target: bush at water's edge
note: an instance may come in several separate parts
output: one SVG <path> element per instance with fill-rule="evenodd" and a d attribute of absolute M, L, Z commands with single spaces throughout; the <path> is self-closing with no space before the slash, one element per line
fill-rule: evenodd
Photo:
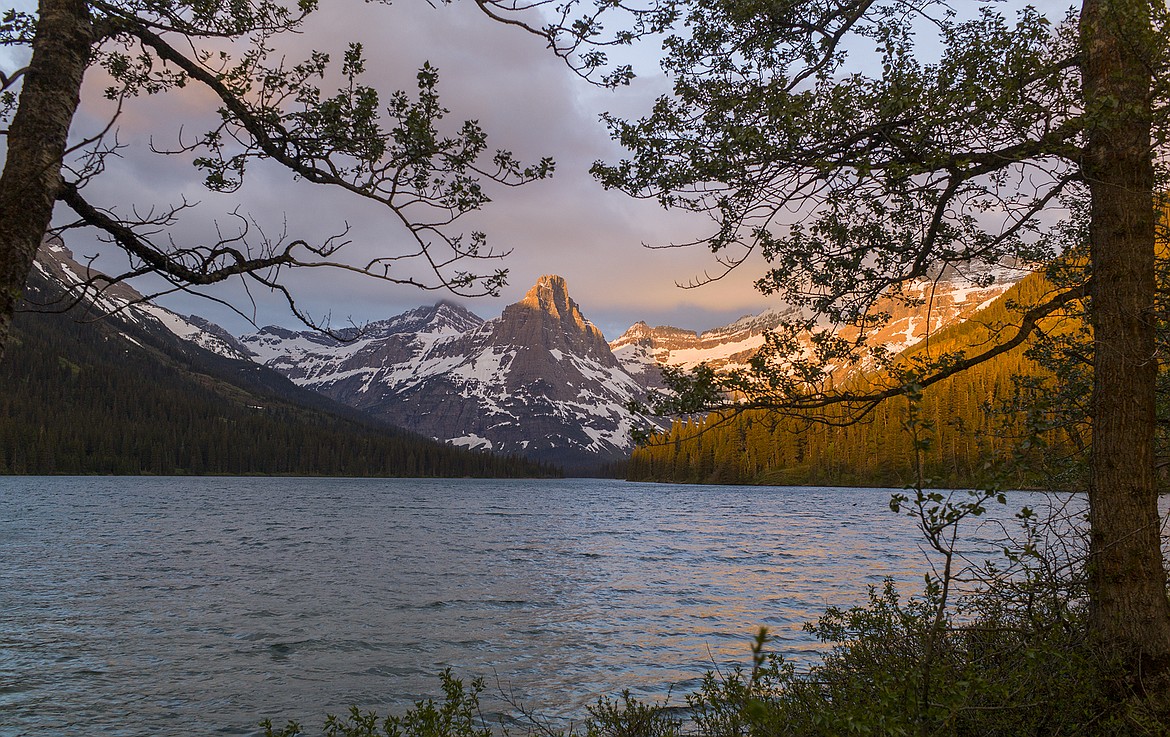
<path fill-rule="evenodd" d="M 762 630 L 754 643 L 752 663 L 728 672 L 707 672 L 698 691 L 685 697 L 686 709 L 666 703 L 645 703 L 624 692 L 616 697 L 600 697 L 582 726 L 559 729 L 532 717 L 528 725 L 493 728 L 478 710 L 484 682 L 477 680 L 468 688 L 448 671 L 441 675 L 443 699 L 421 701 L 402 715 L 382 717 L 353 708 L 347 717 L 327 717 L 321 733 L 330 737 L 490 737 L 494 732 L 536 734 L 546 737 L 784 737 L 839 737 L 843 735 L 969 735 L 973 737 L 1019 737 L 1025 735 L 1170 735 L 1170 729 L 1145 710 L 1141 696 L 1118 678 L 1120 671 L 1101 658 L 1085 636 L 1085 608 L 1062 584 L 1033 580 L 1006 582 L 962 598 L 955 607 L 940 610 L 940 587 L 932 582 L 923 595 L 903 600 L 890 582 L 870 590 L 867 605 L 847 610 L 831 609 L 808 630 L 833 646 L 822 663 L 800 673 L 780 655 L 767 652 L 768 635 Z M 265 737 L 293 737 L 312 734 L 293 721 L 278 729 L 265 721 Z"/>

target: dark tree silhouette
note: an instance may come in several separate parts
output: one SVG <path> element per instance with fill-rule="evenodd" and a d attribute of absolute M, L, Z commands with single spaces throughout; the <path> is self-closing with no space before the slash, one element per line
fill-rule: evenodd
<path fill-rule="evenodd" d="M 594 167 L 602 183 L 674 208 L 708 213 L 716 224 L 710 236 L 695 242 L 714 251 L 721 270 L 704 277 L 715 280 L 757 251 L 769 263 L 757 286 L 806 309 L 800 319 L 773 335 L 749 369 L 728 374 L 705 371 L 674 377 L 678 393 L 659 402 L 659 411 L 687 414 L 716 409 L 769 408 L 784 411 L 834 407 L 845 422 L 885 399 L 933 383 L 1024 342 L 1052 312 L 1086 296 L 1093 329 L 1093 371 L 1090 581 L 1095 635 L 1137 675 L 1161 674 L 1154 691 L 1165 688 L 1170 662 L 1170 622 L 1154 473 L 1155 379 L 1155 200 L 1166 143 L 1168 14 L 1165 3 L 1142 0 L 1089 0 L 1054 22 L 1027 6 L 1009 19 L 1002 3 L 892 0 L 821 0 L 759 3 L 742 0 L 699 0 L 674 3 L 687 31 L 666 39 L 664 66 L 675 86 L 641 121 L 609 120 L 614 137 L 633 152 L 628 160 Z M 983 279 L 976 264 L 1041 266 L 1058 258 L 1088 263 L 1083 280 L 1026 308 L 995 344 L 967 353 L 922 353 L 901 364 L 866 339 L 890 317 L 874 307 L 879 298 L 913 300 L 901 287 L 949 268 Z M 873 389 L 850 393 L 834 382 L 834 370 L 860 364 L 887 378 Z M 877 50 L 871 66 L 852 64 L 850 56 Z"/>
<path fill-rule="evenodd" d="M 313 0 L 290 4 L 269 0 L 225 4 L 163 0 L 42 0 L 35 15 L 8 11 L 0 25 L 0 44 L 31 46 L 31 60 L 23 70 L 0 70 L 7 150 L 0 188 L 0 352 L 34 258 L 58 202 L 75 217 L 59 229 L 89 228 L 126 251 L 130 268 L 110 281 L 76 284 L 75 299 L 148 272 L 163 276 L 174 290 L 197 288 L 240 277 L 281 293 L 299 319 L 315 327 L 328 329 L 303 311 L 286 285 L 290 270 L 330 268 L 357 272 L 378 280 L 451 290 L 463 295 L 494 294 L 504 282 L 506 270 L 488 266 L 503 254 L 492 252 L 483 233 L 454 230 L 459 217 L 488 203 L 485 181 L 514 187 L 552 175 L 550 158 L 525 166 L 507 151 L 490 151 L 484 131 L 473 120 L 450 127 L 437 93 L 438 72 L 427 64 L 418 71 L 416 93 L 397 91 L 387 96 L 363 82 L 364 62 L 360 45 L 352 44 L 341 53 L 341 86 L 332 92 L 322 87 L 331 67 L 329 54 L 317 50 L 298 63 L 288 63 L 276 49 L 281 36 L 297 32 L 317 6 Z M 385 207 L 388 219 L 410 237 L 398 249 L 362 262 L 347 258 L 344 224 L 338 223 L 336 236 L 317 243 L 285 234 L 271 238 L 250 215 L 235 212 L 232 232 L 215 224 L 205 242 L 171 242 L 174 224 L 191 209 L 185 201 L 157 210 L 154 203 L 109 203 L 92 200 L 85 189 L 120 149 L 115 136 L 118 115 L 136 96 L 169 93 L 182 87 L 198 87 L 209 94 L 220 122 L 209 131 L 182 138 L 174 149 L 160 152 L 189 154 L 210 191 L 235 192 L 253 163 L 262 159 L 280 164 L 294 177 L 343 191 Z M 83 79 L 97 66 L 112 80 L 105 93 L 117 110 L 108 127 L 88 140 L 71 140 L 68 135 L 79 105 Z M 429 267 L 430 279 L 420 278 L 403 263 L 421 261 Z"/>

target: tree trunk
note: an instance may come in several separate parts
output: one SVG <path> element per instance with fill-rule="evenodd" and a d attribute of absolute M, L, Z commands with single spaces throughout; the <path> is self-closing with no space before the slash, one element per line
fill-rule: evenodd
<path fill-rule="evenodd" d="M 1170 667 L 1170 608 L 1162 557 L 1154 469 L 1155 385 L 1157 370 L 1154 329 L 1155 241 L 1154 173 L 1151 138 L 1151 78 L 1145 55 L 1152 47 L 1149 4 L 1140 0 L 1084 0 L 1081 19 L 1082 68 L 1086 107 L 1092 121 L 1085 150 L 1084 170 L 1091 193 L 1092 322 L 1095 348 L 1090 504 L 1090 586 L 1092 626 L 1100 643 L 1134 675 L 1165 674 Z"/>
<path fill-rule="evenodd" d="M 90 60 L 93 32 L 87 0 L 41 0 L 32 57 L 24 78 L 18 106 L 7 136 L 7 155 L 0 181 L 0 359 L 7 344 L 13 313 L 21 297 L 38 248 L 50 223 L 60 184 L 60 172 L 70 126 L 79 103 L 81 84 Z"/>

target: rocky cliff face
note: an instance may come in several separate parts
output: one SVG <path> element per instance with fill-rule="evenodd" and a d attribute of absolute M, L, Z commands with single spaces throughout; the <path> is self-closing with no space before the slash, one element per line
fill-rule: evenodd
<path fill-rule="evenodd" d="M 636 419 L 624 408 L 628 401 L 642 394 L 642 385 L 622 368 L 600 331 L 584 317 L 561 276 L 545 276 L 518 302 L 507 307 L 499 318 L 485 322 L 453 304 L 419 309 L 374 325 L 353 343 L 343 343 L 312 334 L 269 328 L 241 340 L 259 359 L 301 384 L 394 424 L 458 445 L 519 454 L 564 465 L 569 471 L 624 457 L 630 448 L 630 431 Z"/>

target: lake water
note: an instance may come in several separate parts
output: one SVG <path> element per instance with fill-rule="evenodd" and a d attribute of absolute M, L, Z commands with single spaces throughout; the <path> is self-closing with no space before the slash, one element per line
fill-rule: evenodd
<path fill-rule="evenodd" d="M 829 606 L 862 603 L 866 587 L 890 575 L 916 592 L 928 565 L 911 520 L 890 513 L 888 490 L 653 485 L 601 480 L 526 481 L 219 478 L 9 478 L 0 478 L 0 736 L 73 733 L 106 735 L 255 734 L 260 718 L 296 718 L 317 730 L 326 712 L 341 713 L 352 703 L 384 713 L 439 691 L 437 673 L 449 666 L 461 677 L 486 676 L 488 710 L 504 707 L 497 684 L 536 711 L 553 716 L 579 716 L 585 705 L 627 687 L 643 697 L 685 693 L 710 666 L 748 662 L 751 635 L 764 624 L 780 637 L 775 648 L 805 663 L 820 650 L 800 628 Z M 1040 500 L 1021 492 L 998 517 Z"/>

